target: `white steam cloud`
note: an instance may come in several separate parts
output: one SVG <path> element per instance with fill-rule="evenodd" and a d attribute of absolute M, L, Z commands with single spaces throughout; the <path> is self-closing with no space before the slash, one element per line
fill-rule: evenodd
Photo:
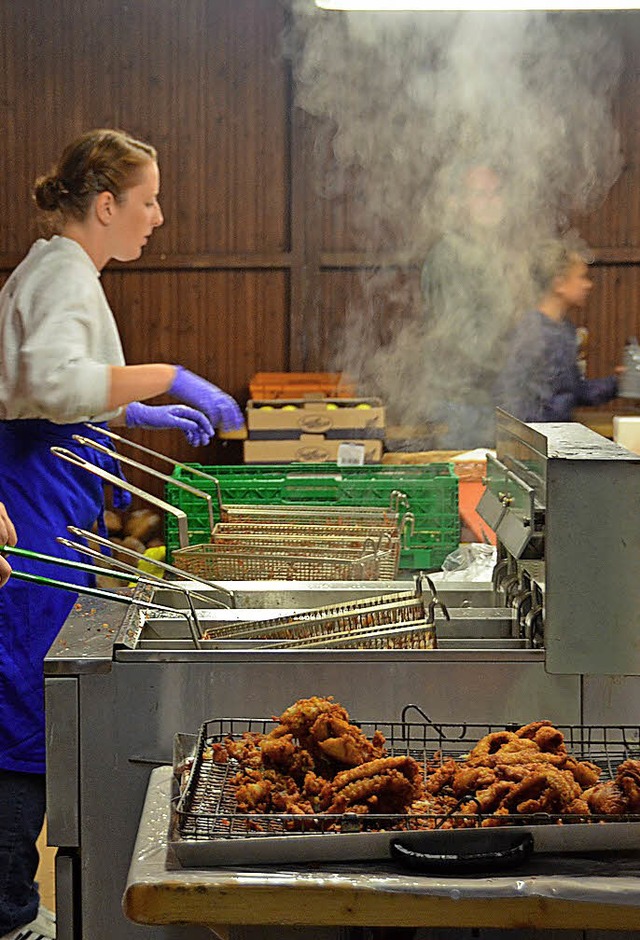
<path fill-rule="evenodd" d="M 621 68 L 621 53 L 605 14 L 483 13 L 435 14 L 322 12 L 306 0 L 291 0 L 292 28 L 285 40 L 295 79 L 296 104 L 318 118 L 318 187 L 326 197 L 348 191 L 357 247 L 373 252 L 393 252 L 399 266 L 364 276 L 361 299 L 351 307 L 334 366 L 350 371 L 367 393 L 383 395 L 396 422 L 448 427 L 450 435 L 428 440 L 429 445 L 492 443 L 469 402 L 491 404 L 491 388 L 503 354 L 503 340 L 515 318 L 534 301 L 529 272 L 539 242 L 564 232 L 571 218 L 590 212 L 602 202 L 621 169 L 620 139 L 612 119 L 612 100 Z"/>

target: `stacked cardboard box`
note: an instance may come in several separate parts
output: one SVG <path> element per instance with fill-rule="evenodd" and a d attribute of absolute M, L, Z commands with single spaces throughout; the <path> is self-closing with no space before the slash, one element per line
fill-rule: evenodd
<path fill-rule="evenodd" d="M 356 462 L 362 457 L 364 463 L 378 463 L 382 457 L 385 417 L 384 408 L 379 398 L 336 398 L 302 398 L 249 400 L 246 411 L 248 440 L 244 442 L 244 459 L 246 463 L 307 462 Z"/>

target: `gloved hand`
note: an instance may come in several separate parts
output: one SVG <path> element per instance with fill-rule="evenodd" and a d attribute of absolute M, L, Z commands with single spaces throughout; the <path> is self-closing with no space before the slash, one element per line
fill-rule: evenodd
<path fill-rule="evenodd" d="M 214 428 L 221 425 L 224 430 L 234 430 L 242 427 L 244 422 L 241 410 L 233 398 L 216 386 L 181 366 L 177 366 L 176 375 L 168 393 L 205 413 Z"/>
<path fill-rule="evenodd" d="M 214 435 L 214 430 L 208 418 L 202 411 L 182 405 L 151 406 L 138 402 L 133 402 L 126 406 L 125 422 L 127 427 L 137 427 L 145 429 L 171 429 L 176 428 L 182 431 L 192 446 L 202 446 L 207 444 Z"/>

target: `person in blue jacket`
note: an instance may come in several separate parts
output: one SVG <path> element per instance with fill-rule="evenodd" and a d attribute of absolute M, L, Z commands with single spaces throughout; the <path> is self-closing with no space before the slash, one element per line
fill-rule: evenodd
<path fill-rule="evenodd" d="M 617 397 L 618 383 L 616 375 L 589 379 L 583 377 L 577 360 L 578 338 L 576 329 L 567 316 L 571 311 L 585 306 L 593 285 L 589 272 L 587 251 L 575 239 L 568 238 L 548 242 L 540 247 L 531 271 L 540 292 L 540 299 L 535 309 L 526 312 L 516 325 L 509 341 L 505 364 L 496 384 L 495 404 L 525 422 L 569 422 L 578 405 L 596 405 Z"/>
<path fill-rule="evenodd" d="M 89 530 L 101 521 L 104 504 L 102 482 L 97 477 L 52 455 L 51 445 L 61 445 L 88 461 L 118 473 L 115 459 L 73 439 L 77 433 L 109 445 L 109 438 L 101 432 L 108 422 L 133 427 L 181 430 L 192 445 L 206 445 L 219 425 L 229 430 L 242 425 L 242 413 L 233 398 L 212 383 L 179 365 L 162 362 L 127 365 L 113 314 L 101 285 L 101 271 L 110 260 L 133 261 L 139 258 L 154 230 L 164 222 L 159 202 L 160 176 L 155 148 L 119 130 L 95 129 L 69 143 L 52 171 L 35 182 L 34 198 L 54 234 L 36 241 L 0 291 L 0 474 L 3 500 L 24 548 L 59 557 L 78 557 L 55 541 L 70 523 Z M 37 841 L 45 813 L 45 756 L 44 659 L 76 600 L 76 595 L 10 577 L 0 593 L 0 940 L 55 937 L 54 917 L 41 906 L 35 876 L 38 863 Z M 80 585 L 90 583 L 91 575 L 48 564 L 46 575 Z M 42 574 L 33 560 L 19 558 L 12 568 Z M 148 405 L 147 400 L 168 393 L 176 403 Z M 96 432 L 86 428 L 87 420 L 102 427 Z"/>

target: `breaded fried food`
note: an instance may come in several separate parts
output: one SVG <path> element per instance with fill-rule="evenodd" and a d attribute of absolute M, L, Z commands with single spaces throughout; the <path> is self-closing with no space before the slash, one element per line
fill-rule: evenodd
<path fill-rule="evenodd" d="M 608 781 L 597 785 L 583 791 L 582 797 L 586 802 L 591 812 L 598 815 L 620 815 L 627 812 L 627 801 L 623 792 L 616 782 L 612 781 Z"/>
<path fill-rule="evenodd" d="M 628 759 L 618 766 L 615 782 L 622 791 L 626 801 L 628 813 L 640 813 L 640 760 Z"/>

